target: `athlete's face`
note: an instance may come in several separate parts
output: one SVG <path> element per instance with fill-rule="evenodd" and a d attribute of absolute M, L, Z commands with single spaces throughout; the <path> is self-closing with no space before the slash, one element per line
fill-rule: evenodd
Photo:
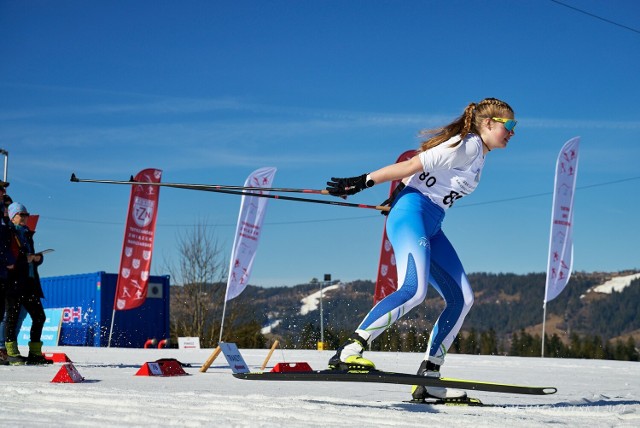
<path fill-rule="evenodd" d="M 483 140 L 488 149 L 491 150 L 506 147 L 510 139 L 514 134 L 514 129 L 509 130 L 506 128 L 511 126 L 511 124 L 501 122 L 507 119 L 514 119 L 513 114 L 504 112 L 506 113 L 496 120 L 493 118 L 488 118 L 483 121 L 480 133 Z"/>

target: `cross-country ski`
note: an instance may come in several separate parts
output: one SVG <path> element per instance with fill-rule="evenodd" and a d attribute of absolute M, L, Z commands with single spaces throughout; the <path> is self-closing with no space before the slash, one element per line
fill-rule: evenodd
<path fill-rule="evenodd" d="M 455 388 L 476 391 L 483 391 L 501 393 L 537 395 L 549 395 L 558 392 L 556 387 L 529 386 L 462 379 L 452 378 L 442 378 L 438 379 L 403 373 L 398 373 L 375 370 L 360 373 L 347 371 L 323 370 L 319 371 L 295 372 L 266 372 L 244 373 L 233 373 L 234 377 L 247 380 L 270 381 L 314 381 L 337 382 L 361 382 L 384 383 L 411 385 L 419 385 Z"/>

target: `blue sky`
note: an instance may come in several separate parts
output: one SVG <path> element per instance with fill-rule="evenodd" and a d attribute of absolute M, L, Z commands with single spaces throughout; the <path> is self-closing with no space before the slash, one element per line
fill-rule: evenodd
<path fill-rule="evenodd" d="M 467 103 L 487 97 L 503 98 L 513 106 L 520 124 L 507 149 L 489 154 L 479 189 L 448 212 L 443 226 L 469 272 L 543 272 L 546 268 L 555 159 L 562 145 L 573 136 L 582 137 L 574 219 L 575 270 L 591 272 L 639 268 L 640 144 L 640 35 L 637 31 L 640 1 L 568 1 L 564 2 L 632 29 L 614 25 L 551 1 L 183 1 L 88 2 L 84 1 L 0 1 L 0 147 L 9 151 L 9 195 L 41 216 L 35 243 L 40 248 L 56 248 L 40 269 L 43 276 L 118 270 L 129 192 L 127 187 L 68 182 L 72 171 L 82 178 L 125 179 L 147 167 L 163 169 L 163 181 L 241 185 L 250 172 L 262 166 L 277 166 L 276 187 L 323 188 L 328 177 L 358 175 L 395 161 L 400 152 L 417 147 L 419 130 L 444 124 L 460 114 Z M 384 218 L 377 211 L 271 200 L 250 284 L 266 286 L 295 285 L 330 272 L 335 280 L 375 279 Z M 240 197 L 172 189 L 161 190 L 152 272 L 159 275 L 175 257 L 176 238 L 204 220 L 228 254 L 232 245 Z M 350 198 L 354 202 L 377 204 L 385 200 L 389 187 L 382 184 Z"/>

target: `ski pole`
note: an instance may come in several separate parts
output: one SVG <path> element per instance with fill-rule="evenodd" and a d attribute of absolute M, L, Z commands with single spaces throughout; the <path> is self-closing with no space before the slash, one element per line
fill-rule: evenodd
<path fill-rule="evenodd" d="M 322 204 L 357 208 L 374 209 L 381 211 L 388 211 L 390 207 L 386 206 L 368 205 L 329 200 L 321 200 L 261 193 L 256 193 L 240 190 L 228 190 L 221 188 L 215 188 L 210 186 L 204 185 L 177 183 L 155 183 L 134 181 L 102 180 L 79 179 L 73 173 L 70 181 L 77 182 L 109 184 L 134 185 L 149 185 L 161 187 L 166 187 L 193 190 L 206 191 L 217 193 L 236 195 L 244 195 L 291 201 L 305 202 Z M 261 188 L 257 187 L 256 190 L 265 191 L 271 190 L 269 188 Z"/>
<path fill-rule="evenodd" d="M 180 183 L 145 183 L 147 184 L 159 186 L 188 186 L 191 188 L 198 188 L 204 190 L 210 189 L 221 190 L 255 191 L 266 191 L 286 193 L 296 193 L 317 194 L 330 195 L 329 191 L 325 190 L 311 189 L 287 188 L 268 188 L 248 186 L 221 185 L 217 184 L 202 184 Z M 70 180 L 73 182 L 85 182 L 92 183 L 115 184 L 132 184 L 136 183 L 132 176 L 129 181 L 107 180 L 79 179 L 73 173 Z"/>

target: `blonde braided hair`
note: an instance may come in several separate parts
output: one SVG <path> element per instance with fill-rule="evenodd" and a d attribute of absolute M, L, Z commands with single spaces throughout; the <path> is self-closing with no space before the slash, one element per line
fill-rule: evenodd
<path fill-rule="evenodd" d="M 462 115 L 449 124 L 439 128 L 422 131 L 420 134 L 428 138 L 422 142 L 418 151 L 422 152 L 437 146 L 442 143 L 457 135 L 460 135 L 460 141 L 455 142 L 452 147 L 457 146 L 464 137 L 470 133 L 478 133 L 482 120 L 491 117 L 501 117 L 508 113 L 514 114 L 513 109 L 504 101 L 494 98 L 485 98 L 477 104 L 471 102 L 465 109 Z"/>

